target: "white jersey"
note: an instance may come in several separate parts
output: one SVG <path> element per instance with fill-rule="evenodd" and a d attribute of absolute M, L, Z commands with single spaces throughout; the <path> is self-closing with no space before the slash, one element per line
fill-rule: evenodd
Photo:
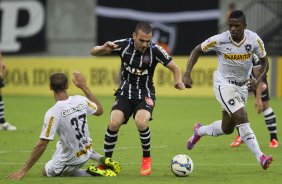
<path fill-rule="evenodd" d="M 40 137 L 42 139 L 53 140 L 56 133 L 58 134 L 59 138 L 56 151 L 53 156 L 53 159 L 59 159 L 63 163 L 67 165 L 75 165 L 83 163 L 89 159 L 90 151 L 92 149 L 91 144 L 89 138 L 90 137 L 87 122 L 87 115 L 95 113 L 97 109 L 97 105 L 89 100 L 83 96 L 78 95 L 76 96 L 71 96 L 66 100 L 62 101 L 58 101 L 54 106 L 47 111 L 45 115 L 43 128 Z"/>
<path fill-rule="evenodd" d="M 234 42 L 231 37 L 230 30 L 217 35 L 211 37 L 202 43 L 201 47 L 204 52 L 213 51 L 217 52 L 218 60 L 218 67 L 215 73 L 215 84 L 229 83 L 233 83 L 239 84 L 241 87 L 249 77 L 253 66 L 252 61 L 254 52 L 260 59 L 266 56 L 266 54 L 263 41 L 261 39 L 257 34 L 249 30 L 244 30 L 244 39 L 239 43 Z"/>

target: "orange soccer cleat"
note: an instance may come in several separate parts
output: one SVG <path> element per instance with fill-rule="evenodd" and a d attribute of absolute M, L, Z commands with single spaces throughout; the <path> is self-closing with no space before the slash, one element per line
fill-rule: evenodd
<path fill-rule="evenodd" d="M 230 145 L 230 147 L 238 147 L 242 144 L 244 143 L 239 134 L 234 141 L 234 143 L 233 141 Z"/>
<path fill-rule="evenodd" d="M 276 139 L 272 139 L 272 140 L 269 145 L 270 148 L 277 148 L 278 146 L 279 145 L 277 140 Z"/>
<path fill-rule="evenodd" d="M 145 176 L 151 174 L 151 164 L 152 160 L 151 157 L 142 157 L 142 164 L 141 168 L 140 175 Z"/>

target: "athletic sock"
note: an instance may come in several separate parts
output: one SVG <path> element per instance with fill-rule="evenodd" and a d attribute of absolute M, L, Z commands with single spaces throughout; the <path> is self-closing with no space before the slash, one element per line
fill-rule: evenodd
<path fill-rule="evenodd" d="M 249 123 L 244 123 L 236 126 L 238 127 L 240 136 L 244 142 L 255 156 L 258 161 L 259 163 L 260 161 L 260 156 L 263 154 L 260 149 L 255 135 L 252 129 L 251 128 Z"/>
<path fill-rule="evenodd" d="M 277 135 L 276 118 L 275 114 L 270 106 L 269 108 L 264 111 L 264 116 L 266 125 L 270 134 L 270 140 L 271 142 L 273 138 L 274 139 L 278 140 Z"/>
<path fill-rule="evenodd" d="M 142 131 L 138 130 L 139 132 L 141 143 L 143 151 L 143 157 L 150 157 L 150 130 L 148 126 L 146 129 Z"/>
<path fill-rule="evenodd" d="M 98 164 L 102 164 L 101 160 L 100 160 L 103 156 L 93 150 L 92 151 L 90 155 L 90 159 L 93 160 L 95 160 Z"/>
<path fill-rule="evenodd" d="M 224 134 L 222 130 L 222 120 L 218 120 L 209 125 L 200 127 L 197 132 L 198 135 L 201 136 L 207 135 L 216 137 Z"/>
<path fill-rule="evenodd" d="M 111 158 L 113 154 L 114 148 L 117 142 L 118 136 L 118 131 L 111 131 L 108 126 L 105 136 L 104 143 L 104 147 L 105 157 L 109 157 Z"/>
<path fill-rule="evenodd" d="M 0 96 L 0 124 L 1 124 L 5 123 L 4 108 L 4 102 L 1 95 Z"/>

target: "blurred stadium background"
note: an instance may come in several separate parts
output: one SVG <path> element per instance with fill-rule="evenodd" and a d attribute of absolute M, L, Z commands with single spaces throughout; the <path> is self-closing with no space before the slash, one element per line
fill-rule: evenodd
<path fill-rule="evenodd" d="M 184 69 L 189 54 L 194 47 L 210 36 L 226 30 L 226 18 L 231 9 L 240 9 L 244 10 L 247 18 L 248 28 L 258 33 L 264 41 L 270 59 L 271 69 L 268 74 L 272 96 L 282 97 L 282 21 L 281 14 L 282 0 L 217 0 L 184 1 L 180 0 L 156 0 L 152 1 L 146 0 L 79 0 L 0 0 L 0 47 L 8 68 L 8 72 L 6 76 L 6 83 L 5 94 L 40 94 L 49 94 L 44 89 L 48 84 L 48 75 L 55 71 L 64 71 L 70 73 L 76 69 L 82 70 L 96 88 L 104 87 L 98 94 L 112 94 L 113 90 L 117 85 L 116 76 L 118 72 L 119 62 L 111 61 L 119 58 L 91 58 L 89 51 L 95 44 L 102 44 L 106 41 L 129 37 L 131 36 L 136 23 L 140 21 L 149 21 L 154 29 L 154 41 L 166 48 L 174 56 L 174 60 Z M 216 58 L 207 56 L 200 59 L 203 64 L 198 66 L 194 73 L 195 87 L 192 93 L 183 93 L 180 95 L 201 95 L 212 96 L 212 72 L 216 67 Z M 169 73 L 162 69 L 157 69 L 155 81 L 159 95 L 174 95 L 170 86 L 172 79 Z"/>

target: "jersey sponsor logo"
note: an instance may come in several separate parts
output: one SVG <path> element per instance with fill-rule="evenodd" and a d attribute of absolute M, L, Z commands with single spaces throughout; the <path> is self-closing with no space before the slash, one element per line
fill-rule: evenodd
<path fill-rule="evenodd" d="M 169 59 L 170 57 L 166 51 L 161 47 L 159 45 L 155 45 L 162 53 L 166 59 Z"/>
<path fill-rule="evenodd" d="M 96 110 L 98 110 L 96 108 L 91 102 L 87 101 L 87 106 L 88 104 L 89 108 Z"/>
<path fill-rule="evenodd" d="M 50 136 L 50 132 L 53 124 L 54 122 L 54 117 L 51 117 L 49 120 L 46 132 L 45 133 L 45 137 L 49 137 Z"/>
<path fill-rule="evenodd" d="M 205 52 L 206 51 L 210 48 L 216 45 L 218 43 L 215 41 L 212 42 L 203 47 L 203 51 Z"/>
<path fill-rule="evenodd" d="M 61 112 L 61 114 L 64 118 L 65 117 L 76 112 L 81 111 L 86 108 L 85 107 L 83 104 L 79 104 L 78 106 L 70 109 L 64 110 Z"/>
<path fill-rule="evenodd" d="M 248 54 L 224 54 L 224 59 L 229 60 L 245 60 L 243 61 L 248 60 L 249 60 L 250 56 L 251 58 L 251 53 L 246 53 Z"/>
<path fill-rule="evenodd" d="M 146 69 L 144 70 L 135 68 L 128 66 L 125 62 L 124 65 L 125 69 L 131 73 L 132 74 L 142 76 L 143 75 L 147 75 L 148 74 L 148 70 Z"/>
<path fill-rule="evenodd" d="M 226 41 L 228 42 L 222 41 L 220 41 L 219 44 L 224 45 L 225 44 L 229 44 L 233 42 L 230 41 Z"/>
<path fill-rule="evenodd" d="M 76 154 L 77 157 L 79 157 L 85 154 L 87 154 L 87 151 L 90 150 L 91 150 L 92 146 L 92 144 L 88 145 L 86 145 L 83 150 L 78 151 Z"/>
<path fill-rule="evenodd" d="M 149 97 L 145 97 L 145 101 L 149 106 L 153 107 L 154 105 L 154 101 Z"/>

